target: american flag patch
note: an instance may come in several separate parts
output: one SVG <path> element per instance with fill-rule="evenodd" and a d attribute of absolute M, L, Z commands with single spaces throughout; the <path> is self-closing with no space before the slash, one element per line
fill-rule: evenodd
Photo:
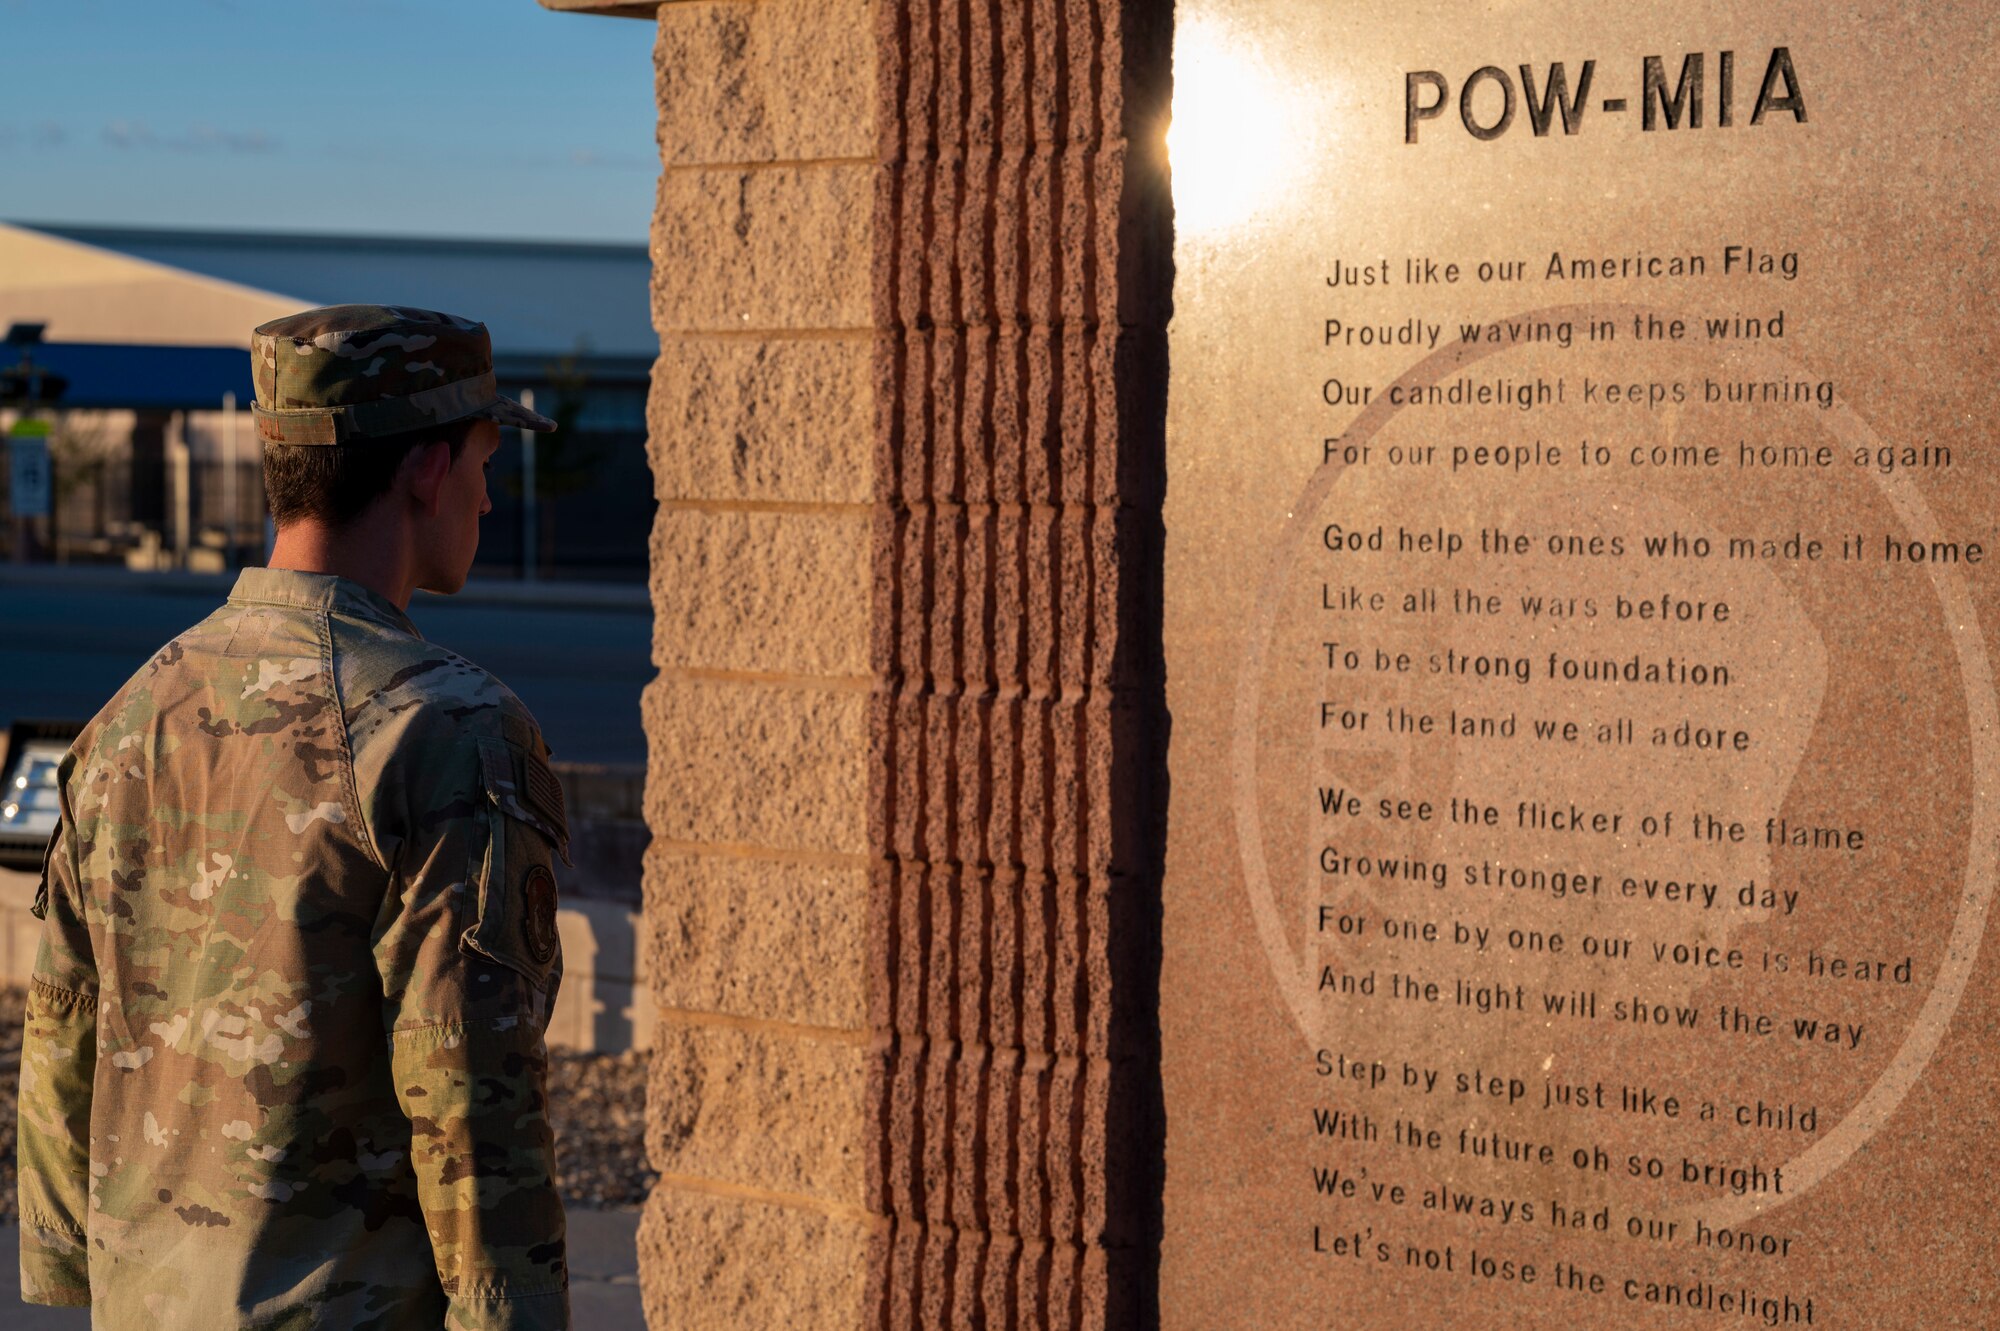
<path fill-rule="evenodd" d="M 567 825 L 565 800 L 559 780 L 548 766 L 530 755 L 526 760 L 526 794 L 531 804 L 551 822 L 553 830 L 562 836 L 567 837 Z"/>

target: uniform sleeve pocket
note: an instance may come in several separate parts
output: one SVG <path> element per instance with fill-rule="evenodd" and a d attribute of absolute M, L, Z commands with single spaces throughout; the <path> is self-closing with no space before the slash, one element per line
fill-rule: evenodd
<path fill-rule="evenodd" d="M 484 859 L 475 868 L 478 916 L 461 939 L 466 949 L 520 972 L 542 993 L 544 1004 L 552 1004 L 561 973 L 555 858 L 566 853 L 567 832 L 560 792 L 552 772 L 538 758 L 500 739 L 481 743 L 482 771 L 489 834 Z"/>
<path fill-rule="evenodd" d="M 59 825 L 50 835 L 44 849 L 40 876 L 30 913 L 36 920 L 46 920 L 50 889 L 50 877 L 53 858 L 62 832 Z"/>

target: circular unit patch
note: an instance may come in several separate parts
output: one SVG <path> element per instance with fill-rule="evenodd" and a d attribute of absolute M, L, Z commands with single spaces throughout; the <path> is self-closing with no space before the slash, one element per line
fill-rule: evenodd
<path fill-rule="evenodd" d="M 555 879 L 547 866 L 537 865 L 528 871 L 524 885 L 523 937 L 530 954 L 538 964 L 546 964 L 554 957 L 558 941 L 557 920 L 557 896 Z"/>

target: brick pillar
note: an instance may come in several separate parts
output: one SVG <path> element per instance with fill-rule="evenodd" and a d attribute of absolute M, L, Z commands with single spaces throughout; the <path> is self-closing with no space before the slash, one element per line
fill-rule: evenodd
<path fill-rule="evenodd" d="M 1161 1139 L 1156 1001 L 1165 736 L 1159 584 L 1171 231 L 1161 156 L 1173 6 L 1156 0 L 881 0 L 877 13 L 878 143 L 874 259 L 875 434 L 868 848 L 871 860 L 868 1014 L 885 1054 L 869 1081 L 868 1209 L 888 1218 L 869 1255 L 868 1327 L 1137 1327 L 1155 1322 Z"/>
<path fill-rule="evenodd" d="M 875 47 L 871 0 L 707 0 L 659 7 L 656 49 L 662 173 L 652 234 L 654 318 L 662 341 L 649 407 L 649 449 L 660 507 L 651 550 L 657 680 L 644 697 L 648 740 L 646 929 L 657 1010 L 646 1145 L 662 1180 L 647 1206 L 638 1245 L 647 1320 L 662 1331 L 849 1330 L 861 1325 L 871 1216 L 866 1185 L 868 1068 L 875 1039 L 866 1013 L 868 868 L 867 787 L 873 439 L 870 270 L 873 248 Z"/>
<path fill-rule="evenodd" d="M 1166 744 L 1159 587 L 1171 234 L 1160 140 L 1166 106 L 1172 0 L 541 0 L 551 8 L 656 16 L 662 180 L 653 231 L 655 321 L 663 343 L 650 405 L 650 455 L 661 507 L 652 547 L 658 681 L 647 691 L 647 965 L 658 1006 L 647 1149 L 661 1175 L 639 1235 L 648 1322 L 662 1331 L 1127 1328 L 1155 1323 L 1162 1132 L 1156 990 Z"/>

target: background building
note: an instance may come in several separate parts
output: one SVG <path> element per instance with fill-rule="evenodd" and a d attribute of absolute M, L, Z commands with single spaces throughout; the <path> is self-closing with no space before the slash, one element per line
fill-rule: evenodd
<path fill-rule="evenodd" d="M 649 258 L 645 245 L 418 239 L 0 224 L 0 325 L 44 324 L 46 344 L 33 350 L 36 362 L 67 378 L 54 446 L 58 513 L 45 544 L 70 562 L 124 562 L 144 567 L 221 567 L 232 544 L 251 560 L 262 549 L 264 510 L 250 422 L 249 334 L 258 323 L 314 305 L 374 301 L 434 308 L 481 319 L 492 333 L 502 392 L 528 393 L 566 428 L 537 445 L 537 561 L 541 575 L 567 579 L 638 580 L 643 576 L 654 501 L 644 453 L 644 402 L 657 343 L 648 312 Z M 485 526 L 478 574 L 518 573 L 526 547 L 520 443 L 510 432 L 494 465 L 494 513 Z"/>

